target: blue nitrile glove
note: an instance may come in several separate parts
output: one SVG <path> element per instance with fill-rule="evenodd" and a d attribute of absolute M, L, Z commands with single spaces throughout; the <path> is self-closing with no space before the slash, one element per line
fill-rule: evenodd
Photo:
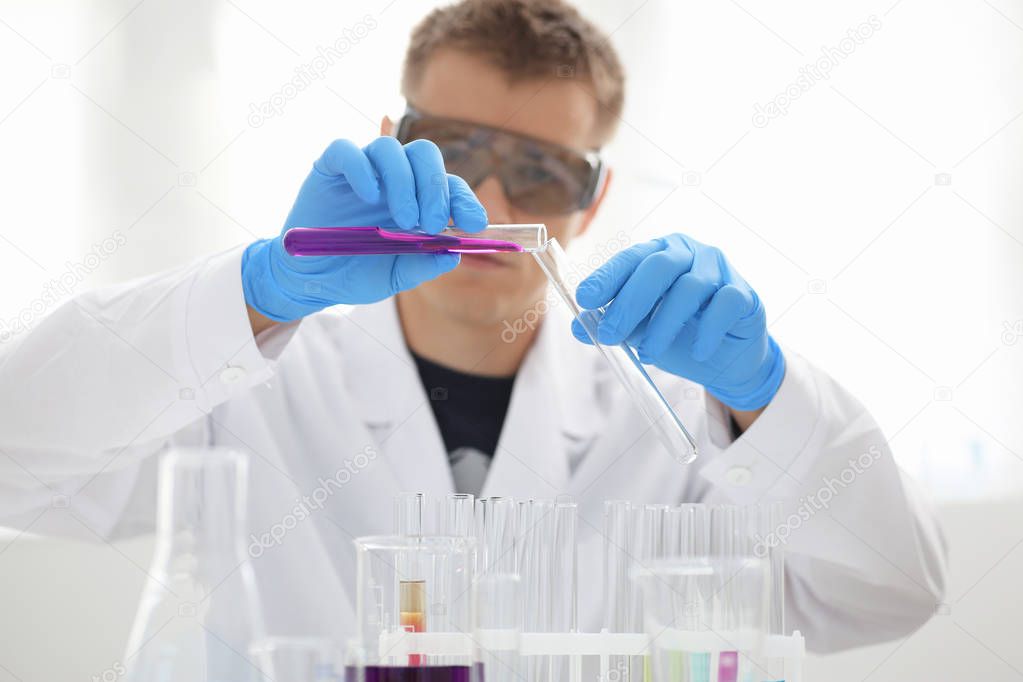
<path fill-rule="evenodd" d="M 598 342 L 610 345 L 626 341 L 637 350 L 641 361 L 701 384 L 725 405 L 738 410 L 754 410 L 768 405 L 782 383 L 786 361 L 777 345 L 767 332 L 765 311 L 758 296 L 727 261 L 719 250 L 702 244 L 680 233 L 636 245 L 618 254 L 579 284 L 576 295 L 579 305 L 587 309 L 607 306 L 598 326 Z M 582 342 L 590 339 L 578 321 L 573 321 L 573 332 Z"/>
<path fill-rule="evenodd" d="M 486 211 L 463 179 L 446 173 L 440 150 L 431 142 L 419 139 L 403 146 L 393 137 L 379 137 L 363 149 L 344 139 L 333 142 L 316 162 L 302 186 L 283 230 L 293 227 L 352 226 L 375 226 L 405 229 L 417 227 L 434 235 L 446 227 L 451 217 L 461 230 L 477 233 L 487 225 Z M 457 254 L 423 254 L 360 256 L 291 256 L 283 249 L 282 236 L 253 243 L 244 252 L 241 269 L 244 295 L 247 304 L 266 317 L 278 321 L 291 321 L 336 304 L 363 304 L 379 301 L 436 277 L 454 268 L 460 260 Z"/>

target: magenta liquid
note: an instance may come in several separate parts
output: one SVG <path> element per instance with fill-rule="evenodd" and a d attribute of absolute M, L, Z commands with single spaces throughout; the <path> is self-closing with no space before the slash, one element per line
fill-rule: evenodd
<path fill-rule="evenodd" d="M 292 256 L 356 255 L 437 254 L 444 253 L 492 253 L 523 252 L 523 247 L 515 243 L 501 240 L 445 235 L 433 235 L 417 232 L 392 231 L 370 226 L 357 227 L 318 227 L 314 228 L 300 227 L 290 229 L 285 233 L 283 241 L 285 250 Z"/>
<path fill-rule="evenodd" d="M 718 678 L 719 682 L 736 682 L 738 677 L 738 652 L 732 651 L 724 651 L 719 653 L 719 659 Z"/>
<path fill-rule="evenodd" d="M 483 667 L 480 662 L 473 666 L 445 665 L 399 666 L 366 666 L 360 670 L 352 667 L 346 667 L 345 672 L 345 682 L 483 682 Z"/>

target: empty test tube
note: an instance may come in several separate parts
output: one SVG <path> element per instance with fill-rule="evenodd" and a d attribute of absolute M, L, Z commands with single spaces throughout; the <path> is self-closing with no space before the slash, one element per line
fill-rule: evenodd
<path fill-rule="evenodd" d="M 577 602 L 577 551 L 578 509 L 575 502 L 555 502 L 554 513 L 554 535 L 552 545 L 554 550 L 552 579 L 554 594 L 552 614 L 552 632 L 574 632 L 577 628 L 578 613 Z"/>
<path fill-rule="evenodd" d="M 526 504 L 526 525 L 521 535 L 526 543 L 523 555 L 524 565 L 522 569 L 525 594 L 525 627 L 528 632 L 550 632 L 552 625 L 552 589 L 551 576 L 553 557 L 552 545 L 554 533 L 554 502 L 550 500 L 531 499 Z M 526 657 L 527 682 L 561 682 L 552 680 L 551 655 Z"/>
<path fill-rule="evenodd" d="M 559 501 L 554 504 L 553 517 L 553 536 L 551 540 L 551 610 L 549 632 L 573 632 L 577 630 L 578 611 L 577 606 L 577 526 L 578 522 L 577 507 L 576 503 Z M 553 656 L 551 662 L 551 682 L 561 682 L 569 678 L 570 657 L 566 656 Z"/>
<path fill-rule="evenodd" d="M 521 576 L 525 607 L 524 626 L 528 632 L 571 632 L 577 628 L 577 552 L 578 510 L 575 502 L 532 499 L 518 505 L 519 534 L 515 549 L 520 556 L 519 572 Z M 569 656 L 540 655 L 527 657 L 525 663 L 527 682 L 563 682 L 569 675 Z"/>
<path fill-rule="evenodd" d="M 448 495 L 444 502 L 441 523 L 441 534 L 459 537 L 472 537 L 475 532 L 474 525 L 475 497 L 470 494 L 454 493 Z"/>
<path fill-rule="evenodd" d="M 488 682 L 520 682 L 522 678 L 522 658 L 519 653 L 520 637 L 522 626 L 522 609 L 521 580 L 517 574 L 503 573 L 490 573 L 480 576 L 475 582 L 476 628 L 477 662 L 483 666 L 483 674 L 479 679 Z"/>
<path fill-rule="evenodd" d="M 603 532 L 604 540 L 603 563 L 603 627 L 610 633 L 642 632 L 642 624 L 632 622 L 632 583 L 630 576 L 633 564 L 629 548 L 633 520 L 631 503 L 624 500 L 612 500 L 604 502 Z M 630 664 L 629 656 L 609 656 L 608 669 L 614 673 L 613 679 L 619 682 L 629 682 Z"/>
<path fill-rule="evenodd" d="M 695 441 L 644 368 L 633 349 L 625 342 L 614 346 L 602 345 L 597 340 L 597 325 L 603 314 L 603 310 L 583 310 L 575 300 L 575 288 L 579 283 L 569 259 L 556 239 L 550 239 L 542 249 L 532 254 L 546 275 L 552 287 L 583 327 L 598 350 L 612 369 L 614 373 L 631 398 L 637 409 L 672 457 L 684 465 L 692 462 L 698 453 Z"/>
<path fill-rule="evenodd" d="M 662 554 L 664 558 L 676 558 L 681 556 L 682 525 L 683 513 L 681 507 L 672 507 L 666 509 L 664 514 L 662 540 Z"/>
<path fill-rule="evenodd" d="M 633 509 L 632 538 L 629 546 L 633 561 L 641 567 L 646 567 L 663 557 L 663 525 L 668 506 L 661 504 L 646 504 Z M 644 680 L 649 677 L 649 656 L 632 656 L 629 663 L 629 676 L 632 681 Z M 642 632 L 644 619 L 644 603 L 639 594 L 632 599 L 630 620 L 635 632 Z"/>
<path fill-rule="evenodd" d="M 603 627 L 610 632 L 619 633 L 634 632 L 630 619 L 630 576 L 631 564 L 629 548 L 631 517 L 632 512 L 630 502 L 622 500 L 610 500 L 604 502 L 603 533 L 604 538 L 603 585 L 604 600 L 603 605 Z"/>
<path fill-rule="evenodd" d="M 703 504 L 682 504 L 679 508 L 682 518 L 682 527 L 680 555 L 687 558 L 700 558 L 709 556 L 710 552 L 709 529 L 709 511 L 707 506 Z"/>
<path fill-rule="evenodd" d="M 785 584 L 784 550 L 779 538 L 779 529 L 783 522 L 783 504 L 780 500 L 761 504 L 751 509 L 752 547 L 752 555 L 765 560 L 769 586 L 768 623 L 768 633 L 776 635 L 786 635 L 784 614 Z"/>
<path fill-rule="evenodd" d="M 517 535 L 517 505 L 511 497 L 491 497 L 478 500 L 477 505 L 476 533 L 479 543 L 481 572 L 514 573 L 518 572 L 516 539 Z"/>
<path fill-rule="evenodd" d="M 425 497 L 423 493 L 407 492 L 401 492 L 394 499 L 394 516 L 395 534 L 403 536 L 421 536 L 423 532 L 423 525 L 425 505 Z"/>

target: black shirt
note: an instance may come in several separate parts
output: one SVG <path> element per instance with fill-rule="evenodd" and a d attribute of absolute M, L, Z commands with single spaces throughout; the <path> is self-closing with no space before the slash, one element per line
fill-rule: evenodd
<path fill-rule="evenodd" d="M 443 366 L 412 353 L 423 385 L 429 396 L 432 409 L 448 455 L 457 492 L 479 494 L 495 451 L 509 405 L 515 377 L 489 377 L 469 374 Z"/>

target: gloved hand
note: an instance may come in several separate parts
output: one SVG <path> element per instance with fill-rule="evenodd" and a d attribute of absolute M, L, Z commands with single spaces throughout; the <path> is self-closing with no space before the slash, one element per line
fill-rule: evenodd
<path fill-rule="evenodd" d="M 334 141 L 314 164 L 286 220 L 284 230 L 298 226 L 375 226 L 405 229 L 417 227 L 433 234 L 445 229 L 451 217 L 463 231 L 478 232 L 487 225 L 486 212 L 464 179 L 446 173 L 441 153 L 434 143 L 419 139 L 403 146 L 393 137 L 380 137 L 361 150 L 347 139 Z M 280 236 L 251 244 L 244 252 L 241 269 L 244 294 L 247 304 L 266 317 L 277 321 L 291 321 L 336 304 L 361 304 L 379 301 L 436 277 L 454 268 L 459 262 L 458 254 L 410 254 L 402 255 L 294 257 L 285 252 Z"/>
<path fill-rule="evenodd" d="M 765 311 L 759 298 L 716 248 L 702 244 L 680 233 L 630 247 L 618 254 L 580 283 L 575 294 L 579 305 L 588 310 L 607 305 L 596 329 L 599 343 L 611 345 L 625 341 L 636 348 L 641 361 L 701 384 L 725 405 L 737 410 L 756 410 L 769 404 L 784 378 L 785 360 L 778 346 L 767 332 Z M 573 334 L 587 344 L 591 341 L 579 321 L 573 321 Z"/>

